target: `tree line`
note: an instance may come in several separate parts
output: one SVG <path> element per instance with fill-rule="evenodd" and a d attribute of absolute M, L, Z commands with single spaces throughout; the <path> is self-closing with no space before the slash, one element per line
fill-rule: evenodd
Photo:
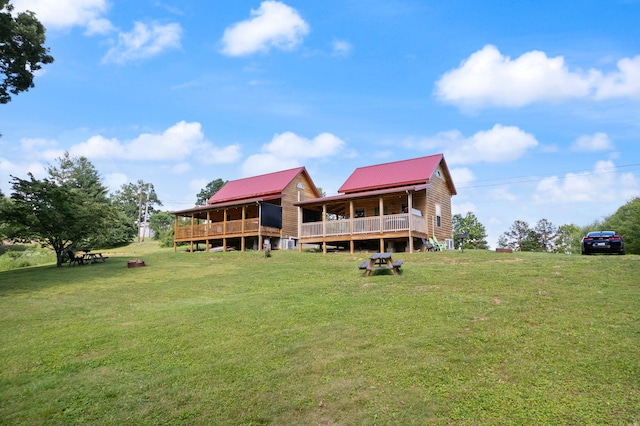
<path fill-rule="evenodd" d="M 572 254 L 577 254 L 581 252 L 581 240 L 588 232 L 603 230 L 615 231 L 624 238 L 626 253 L 640 254 L 640 197 L 635 197 L 622 206 L 613 214 L 601 220 L 597 220 L 583 227 L 573 224 L 565 224 L 558 226 L 546 219 L 540 219 L 535 225 L 531 225 L 525 221 L 515 220 L 508 230 L 501 234 L 498 240 L 498 248 L 509 248 L 519 251 L 531 251 Z M 463 243 L 465 249 L 488 249 L 486 229 L 471 211 L 464 216 L 457 214 L 453 216 L 454 241 L 457 248 L 461 248 Z M 458 238 L 462 234 L 466 235 L 464 239 Z"/>

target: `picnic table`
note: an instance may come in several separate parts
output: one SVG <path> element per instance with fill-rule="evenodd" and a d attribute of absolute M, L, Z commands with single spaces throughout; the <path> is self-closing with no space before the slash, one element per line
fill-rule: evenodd
<path fill-rule="evenodd" d="M 82 255 L 83 264 L 84 263 L 91 264 L 95 262 L 100 261 L 105 262 L 108 258 L 107 256 L 103 256 L 103 254 L 101 253 L 86 253 Z"/>
<path fill-rule="evenodd" d="M 391 253 L 375 253 L 370 256 L 369 260 L 363 262 L 359 267 L 359 269 L 364 270 L 364 275 L 367 276 L 376 271 L 381 270 L 391 270 L 394 275 L 399 275 L 399 269 L 402 265 L 403 261 L 399 260 L 393 261 Z"/>

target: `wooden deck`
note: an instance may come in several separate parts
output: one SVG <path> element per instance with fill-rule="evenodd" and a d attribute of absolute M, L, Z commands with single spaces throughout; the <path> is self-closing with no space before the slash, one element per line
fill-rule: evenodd
<path fill-rule="evenodd" d="M 320 222 L 302 223 L 300 233 L 300 238 L 302 242 L 313 240 L 322 241 L 323 238 L 330 237 L 346 237 L 359 236 L 373 238 L 380 236 L 380 234 L 403 234 L 411 231 L 425 236 L 427 232 L 427 226 L 425 218 L 417 215 L 411 215 L 405 214 L 386 215 L 370 217 L 339 220 L 327 220 Z"/>
<path fill-rule="evenodd" d="M 250 235 L 256 235 L 260 229 L 258 219 L 239 220 L 222 222 L 217 222 L 177 227 L 175 233 L 175 241 L 188 241 L 194 239 L 216 238 L 240 236 L 249 234 Z"/>

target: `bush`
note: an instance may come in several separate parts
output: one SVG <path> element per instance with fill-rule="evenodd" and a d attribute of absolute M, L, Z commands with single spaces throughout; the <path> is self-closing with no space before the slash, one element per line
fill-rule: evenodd
<path fill-rule="evenodd" d="M 29 246 L 16 245 L 3 247 L 0 253 L 0 271 L 3 271 L 44 264 L 55 263 L 56 259 L 55 253 L 53 251 L 35 246 L 27 247 Z"/>

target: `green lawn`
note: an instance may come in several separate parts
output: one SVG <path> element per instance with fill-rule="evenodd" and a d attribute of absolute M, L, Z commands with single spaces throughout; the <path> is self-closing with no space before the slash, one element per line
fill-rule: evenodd
<path fill-rule="evenodd" d="M 176 253 L 147 244 L 127 247 L 103 264 L 57 268 L 50 265 L 0 272 L 0 424 L 232 424 L 244 425 L 477 424 L 598 424 L 639 425 L 640 412 L 640 256 L 573 256 L 531 253 L 505 254 L 485 251 L 403 254 L 393 256 L 404 260 L 402 274 L 363 277 L 357 267 L 368 255 L 303 253 L 275 251 L 269 259 L 258 253 Z M 145 259 L 146 268 L 127 269 L 127 260 Z"/>

